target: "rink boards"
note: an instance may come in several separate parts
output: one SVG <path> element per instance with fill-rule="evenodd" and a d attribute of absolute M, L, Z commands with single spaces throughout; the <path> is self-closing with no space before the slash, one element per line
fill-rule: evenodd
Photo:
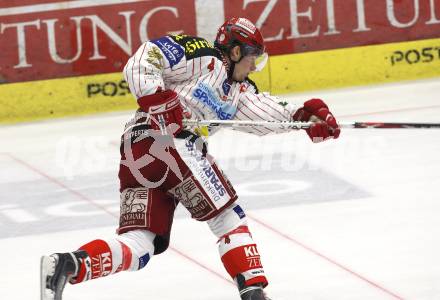
<path fill-rule="evenodd" d="M 122 76 L 121 71 L 127 60 L 143 41 L 171 33 L 183 33 L 200 36 L 212 41 L 218 28 L 226 19 L 237 15 L 248 17 L 260 28 L 270 55 L 269 64 L 262 72 L 251 76 L 262 90 L 276 94 L 433 77 L 440 76 L 440 6 L 438 1 L 386 1 L 386 5 L 379 6 L 367 1 L 320 1 L 308 2 L 293 0 L 249 1 L 209 0 L 179 0 L 105 0 L 93 1 L 85 0 L 56 2 L 49 0 L 6 1 L 0 8 L 0 42 L 2 49 L 0 60 L 0 124 L 136 108 L 135 103 Z"/>
<path fill-rule="evenodd" d="M 369 84 L 440 76 L 440 39 L 431 39 L 418 41 L 359 47 L 275 56 L 270 58 L 269 63 L 261 73 L 252 76 L 262 91 L 269 91 L 274 94 Z M 129 91 L 121 72 L 107 74 L 95 75 L 0 85 L 0 104 L 3 108 L 0 112 L 0 122 L 7 123 L 110 111 L 130 109 L 135 109 L 135 102 Z"/>
<path fill-rule="evenodd" d="M 276 56 L 270 58 L 270 66 L 256 78 L 261 86 L 275 94 L 312 90 L 371 84 L 440 76 L 440 39 L 426 40 L 349 48 L 303 53 Z"/>

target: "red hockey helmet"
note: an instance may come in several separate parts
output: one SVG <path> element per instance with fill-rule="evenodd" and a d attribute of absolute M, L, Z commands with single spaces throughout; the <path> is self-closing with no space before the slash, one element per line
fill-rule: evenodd
<path fill-rule="evenodd" d="M 265 52 L 265 48 L 263 38 L 259 30 L 252 22 L 245 18 L 240 18 L 234 17 L 224 23 L 219 29 L 215 41 L 215 46 L 229 55 L 231 49 L 236 46 L 240 46 L 242 56 L 251 55 L 261 56 Z"/>

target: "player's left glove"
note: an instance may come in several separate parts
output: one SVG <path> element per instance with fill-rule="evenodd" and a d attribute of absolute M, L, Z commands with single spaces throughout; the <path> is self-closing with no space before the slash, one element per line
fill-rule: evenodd
<path fill-rule="evenodd" d="M 183 116 L 182 107 L 178 95 L 173 90 L 166 90 L 164 91 L 159 91 L 154 94 L 141 97 L 137 101 L 142 111 L 147 112 L 150 116 L 150 124 L 153 129 L 160 130 L 163 132 L 167 132 L 176 135 L 183 129 L 182 119 L 183 121 Z"/>
<path fill-rule="evenodd" d="M 340 129 L 334 116 L 329 110 L 328 106 L 320 99 L 312 99 L 305 102 L 302 108 L 300 108 L 293 114 L 292 119 L 295 121 L 309 122 L 310 121 L 315 123 L 309 128 L 305 130 L 313 142 L 316 143 L 324 141 L 328 139 L 335 139 L 339 137 L 340 133 Z"/>

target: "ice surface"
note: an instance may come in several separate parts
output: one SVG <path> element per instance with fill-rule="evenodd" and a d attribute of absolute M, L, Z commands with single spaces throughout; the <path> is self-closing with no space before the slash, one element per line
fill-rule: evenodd
<path fill-rule="evenodd" d="M 270 282 L 267 291 L 274 300 L 311 299 L 440 299 L 440 130 L 403 129 L 393 130 L 371 129 L 343 130 L 340 139 L 321 144 L 312 144 L 303 131 L 260 138 L 241 133 L 225 130 L 211 138 L 210 149 L 235 186 L 245 209 Z M 0 200 L 0 250 L 1 256 L 0 299 L 39 299 L 38 276 L 39 257 L 43 254 L 73 250 L 92 239 L 111 236 L 116 228 L 119 206 L 117 171 L 119 160 L 118 143 L 122 128 L 132 113 L 126 112 L 87 117 L 0 127 Z M 216 240 L 205 224 L 193 220 L 179 207 L 174 224 L 170 251 L 152 259 L 146 268 L 138 272 L 127 272 L 74 286 L 67 285 L 64 300 L 100 299 L 221 300 L 239 298 L 235 288 L 222 266 L 217 253 Z M 282 98 L 299 103 L 311 97 L 320 97 L 326 100 L 339 121 L 373 121 L 440 122 L 440 79 L 291 95 Z"/>

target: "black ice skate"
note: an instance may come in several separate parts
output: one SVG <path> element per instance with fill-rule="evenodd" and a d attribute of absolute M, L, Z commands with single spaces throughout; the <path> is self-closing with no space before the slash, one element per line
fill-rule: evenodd
<path fill-rule="evenodd" d="M 240 273 L 237 277 L 237 281 L 239 289 L 240 296 L 242 300 L 271 300 L 265 293 L 262 286 L 261 285 L 257 285 L 245 286 L 244 282 L 245 280 L 244 278 Z"/>
<path fill-rule="evenodd" d="M 69 253 L 56 253 L 49 256 L 41 256 L 40 277 L 40 282 L 41 300 L 61 300 L 64 287 L 68 280 L 77 275 L 79 268 L 81 264 L 80 259 L 87 257 L 87 253 L 84 251 L 77 251 Z"/>

